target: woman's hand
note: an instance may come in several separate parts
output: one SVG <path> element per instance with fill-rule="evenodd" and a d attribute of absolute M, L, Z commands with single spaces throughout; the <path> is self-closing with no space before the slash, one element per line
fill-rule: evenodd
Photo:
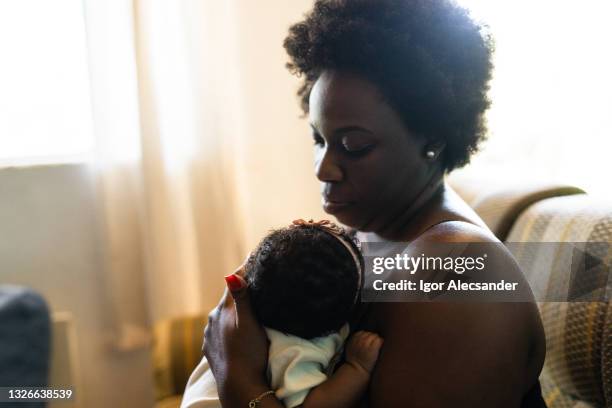
<path fill-rule="evenodd" d="M 269 389 L 266 378 L 268 343 L 264 330 L 256 320 L 251 307 L 247 285 L 243 277 L 243 265 L 235 273 L 225 277 L 228 288 L 217 307 L 209 314 L 208 323 L 204 332 L 204 352 L 216 381 L 220 399 L 224 407 L 237 406 L 246 406 L 251 399 Z"/>

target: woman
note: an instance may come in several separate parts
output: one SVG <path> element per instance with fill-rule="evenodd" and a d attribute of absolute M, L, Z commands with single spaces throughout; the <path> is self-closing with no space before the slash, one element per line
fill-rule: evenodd
<path fill-rule="evenodd" d="M 486 133 L 482 115 L 490 104 L 486 96 L 491 69 L 492 42 L 464 11 L 448 0 L 318 0 L 306 20 L 292 26 L 284 45 L 291 57 L 290 70 L 303 76 L 304 84 L 299 92 L 304 110 L 308 115 L 314 141 L 316 177 L 320 180 L 324 210 L 342 223 L 357 230 L 359 239 L 409 242 L 416 253 L 433 253 L 438 242 L 499 242 L 479 217 L 444 182 L 444 174 L 467 163 Z M 406 303 L 366 303 L 355 316 L 354 329 L 378 332 L 385 341 L 363 405 L 373 407 L 543 407 L 538 378 L 544 360 L 545 346 L 541 321 L 534 303 Z M 251 310 L 246 286 L 239 274 L 228 277 L 229 294 L 211 314 L 205 333 L 205 354 L 213 372 L 224 407 L 282 407 L 270 393 L 265 375 L 267 341 Z M 487 256 L 490 262 L 507 277 L 521 279 L 521 272 L 508 252 L 500 248 Z"/>

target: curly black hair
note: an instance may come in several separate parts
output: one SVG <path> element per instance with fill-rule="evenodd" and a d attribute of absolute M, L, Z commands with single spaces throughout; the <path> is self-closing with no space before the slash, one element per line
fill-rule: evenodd
<path fill-rule="evenodd" d="M 442 162 L 447 172 L 467 164 L 481 141 L 485 139 L 486 127 L 483 115 L 490 105 L 487 93 L 491 76 L 494 42 L 485 25 L 476 23 L 465 10 L 450 0 L 317 0 L 312 11 L 306 15 L 304 20 L 291 26 L 283 45 L 290 57 L 287 67 L 293 73 L 304 77 L 304 83 L 298 92 L 304 112 L 308 113 L 308 98 L 313 84 L 324 70 L 332 69 L 358 74 L 376 85 L 389 104 L 399 113 L 408 129 L 429 139 L 447 143 Z"/>
<path fill-rule="evenodd" d="M 323 336 L 339 330 L 348 320 L 356 299 L 357 293 L 361 285 L 361 275 L 353 256 L 337 237 L 317 227 L 307 226 L 296 226 L 275 230 L 265 237 L 248 259 L 245 268 L 251 301 L 257 319 L 264 326 L 289 334 L 308 339 Z M 359 257 L 360 267 L 363 271 L 363 258 L 355 242 L 345 231 L 341 235 Z"/>

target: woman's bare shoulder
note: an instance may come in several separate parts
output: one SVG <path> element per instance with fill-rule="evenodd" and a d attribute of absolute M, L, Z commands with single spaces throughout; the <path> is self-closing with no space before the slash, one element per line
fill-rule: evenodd
<path fill-rule="evenodd" d="M 504 270 L 507 275 L 523 276 L 513 256 L 503 243 L 486 227 L 462 220 L 448 220 L 433 225 L 411 242 L 407 249 L 410 252 L 425 256 L 445 256 L 449 254 L 477 257 L 486 253 L 487 264 Z"/>
<path fill-rule="evenodd" d="M 445 220 L 434 225 L 429 228 L 417 238 L 417 240 L 430 243 L 447 242 L 491 242 L 500 243 L 499 239 L 487 228 L 474 222 L 461 219 L 452 220 Z"/>

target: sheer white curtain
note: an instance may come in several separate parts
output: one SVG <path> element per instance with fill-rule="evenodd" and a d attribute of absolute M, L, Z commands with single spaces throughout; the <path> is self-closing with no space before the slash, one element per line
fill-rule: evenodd
<path fill-rule="evenodd" d="M 234 2 L 142 0 L 86 1 L 86 15 L 97 148 L 93 170 L 99 182 L 99 206 L 108 275 L 100 290 L 105 290 L 114 309 L 114 346 L 125 350 L 145 344 L 149 339 L 148 327 L 152 321 L 205 311 L 215 304 L 223 286 L 222 275 L 230 272 L 238 265 L 245 253 L 243 222 L 238 178 L 240 150 L 238 141 L 243 125 L 239 76 L 232 72 L 238 65 L 236 59 Z"/>

